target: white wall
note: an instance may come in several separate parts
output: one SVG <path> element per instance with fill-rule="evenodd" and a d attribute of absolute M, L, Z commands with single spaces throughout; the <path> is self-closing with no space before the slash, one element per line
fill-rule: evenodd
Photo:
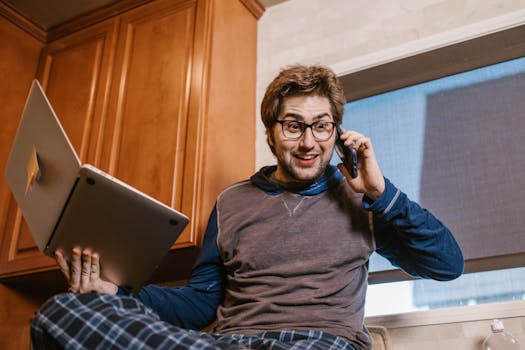
<path fill-rule="evenodd" d="M 410 55 L 525 23 L 525 0 L 289 0 L 280 4 L 269 7 L 259 21 L 258 30 L 257 105 L 259 106 L 266 87 L 281 68 L 294 63 L 312 64 L 317 63 L 330 66 L 339 74 L 350 72 L 383 63 Z M 266 136 L 257 110 L 257 125 L 256 168 L 274 163 L 273 157 L 266 144 Z"/>

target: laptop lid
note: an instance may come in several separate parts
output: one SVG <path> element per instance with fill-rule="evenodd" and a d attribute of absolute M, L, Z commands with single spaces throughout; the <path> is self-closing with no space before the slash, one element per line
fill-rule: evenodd
<path fill-rule="evenodd" d="M 70 193 L 77 178 L 81 163 L 57 118 L 38 81 L 34 79 L 29 93 L 7 163 L 5 174 L 7 182 L 15 198 L 32 233 L 39 250 L 43 251 L 54 229 Z"/>

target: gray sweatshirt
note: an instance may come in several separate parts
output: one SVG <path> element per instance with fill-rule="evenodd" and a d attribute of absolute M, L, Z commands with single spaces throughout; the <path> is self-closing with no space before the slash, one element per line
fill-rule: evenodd
<path fill-rule="evenodd" d="M 367 287 L 368 259 L 375 247 L 368 223 L 368 213 L 361 208 L 362 195 L 353 193 L 344 180 L 332 189 L 310 196 L 300 195 L 289 191 L 270 196 L 251 182 L 247 181 L 231 187 L 220 195 L 217 202 L 218 226 L 217 244 L 227 273 L 224 303 L 219 307 L 217 332 L 250 334 L 268 330 L 299 329 L 317 329 L 345 338 L 357 349 L 370 349 L 369 334 L 363 325 L 365 296 Z"/>

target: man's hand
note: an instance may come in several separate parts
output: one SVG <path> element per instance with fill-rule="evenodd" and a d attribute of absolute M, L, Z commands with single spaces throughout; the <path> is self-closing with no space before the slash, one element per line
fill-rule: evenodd
<path fill-rule="evenodd" d="M 62 272 L 66 278 L 70 286 L 69 291 L 75 293 L 97 293 L 116 294 L 118 290 L 118 286 L 110 282 L 104 280 L 100 278 L 100 266 L 99 255 L 87 248 L 83 249 L 79 247 L 74 247 L 72 253 L 71 263 L 67 261 L 63 253 L 59 249 L 55 253 L 57 262 Z"/>
<path fill-rule="evenodd" d="M 371 140 L 363 135 L 351 130 L 345 132 L 341 135 L 341 139 L 347 147 L 353 144 L 353 148 L 358 152 L 358 176 L 352 179 L 343 163 L 338 165 L 338 166 L 345 176 L 349 184 L 354 191 L 358 193 L 363 193 L 373 200 L 377 200 L 385 190 L 385 183 L 383 175 L 375 156 Z"/>

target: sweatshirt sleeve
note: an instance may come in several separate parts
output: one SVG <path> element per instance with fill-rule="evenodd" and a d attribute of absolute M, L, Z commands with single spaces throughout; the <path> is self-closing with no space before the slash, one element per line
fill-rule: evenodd
<path fill-rule="evenodd" d="M 222 299 L 223 291 L 223 269 L 216 242 L 217 234 L 217 218 L 215 207 L 209 220 L 205 235 L 202 249 L 195 263 L 187 285 L 175 287 L 165 287 L 150 285 L 144 287 L 134 296 L 158 313 L 162 320 L 186 329 L 201 329 L 209 325 L 216 318 L 216 310 Z"/>
<path fill-rule="evenodd" d="M 457 278 L 463 273 L 464 263 L 462 252 L 457 242 L 448 228 L 427 210 L 411 200 L 402 192 L 393 185 L 389 180 L 385 178 L 386 188 L 381 197 L 374 202 L 365 196 L 363 200 L 363 207 L 373 213 L 373 229 L 376 242 L 376 251 L 390 261 L 393 265 L 402 269 L 409 274 L 416 277 L 429 278 L 437 280 L 451 280 Z"/>

